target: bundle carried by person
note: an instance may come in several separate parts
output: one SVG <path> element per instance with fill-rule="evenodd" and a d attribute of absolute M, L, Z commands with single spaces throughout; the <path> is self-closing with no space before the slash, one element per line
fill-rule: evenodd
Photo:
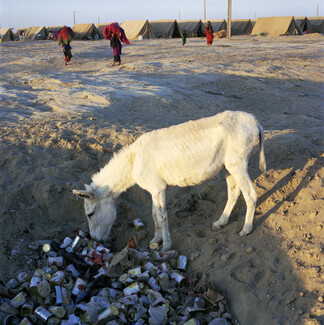
<path fill-rule="evenodd" d="M 69 27 L 64 27 L 60 32 L 57 38 L 59 44 L 63 44 L 62 43 L 66 44 L 70 44 L 74 35 L 74 34 L 73 30 Z"/>
<path fill-rule="evenodd" d="M 103 35 L 105 39 L 110 40 L 112 39 L 114 33 L 115 34 L 117 35 L 117 39 L 119 39 L 124 43 L 128 45 L 130 44 L 130 43 L 126 36 L 124 29 L 120 27 L 118 23 L 113 23 L 109 25 L 108 25 L 103 28 Z"/>

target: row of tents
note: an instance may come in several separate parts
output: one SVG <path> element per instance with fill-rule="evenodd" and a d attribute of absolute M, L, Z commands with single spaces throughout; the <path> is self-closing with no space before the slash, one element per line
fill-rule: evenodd
<path fill-rule="evenodd" d="M 308 33 L 324 33 L 324 17 L 261 17 L 256 20 L 242 19 L 231 20 L 231 35 L 267 35 L 271 36 L 282 35 L 288 35 Z M 190 37 L 204 37 L 207 20 L 158 20 L 149 22 L 148 20 L 137 20 L 135 21 L 125 21 L 120 24 L 127 36 L 131 40 L 141 38 L 145 39 L 158 38 L 180 38 L 184 29 Z M 47 28 L 43 26 L 37 26 L 39 27 L 21 28 L 14 34 L 11 29 L 0 29 L 0 37 L 1 41 L 18 40 L 20 34 L 24 33 L 24 39 L 29 40 L 41 40 L 48 39 L 49 33 L 57 33 L 65 26 L 51 26 Z M 99 39 L 103 39 L 103 28 L 112 22 L 100 24 L 80 24 L 74 25 L 73 30 L 75 34 L 74 39 L 78 40 Z M 227 23 L 224 18 L 220 20 L 210 20 L 213 27 L 214 32 L 227 29 Z"/>

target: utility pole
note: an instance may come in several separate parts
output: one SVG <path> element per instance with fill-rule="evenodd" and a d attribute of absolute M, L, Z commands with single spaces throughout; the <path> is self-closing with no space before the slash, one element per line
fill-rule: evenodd
<path fill-rule="evenodd" d="M 319 15 L 319 4 L 317 4 L 317 18 Z"/>
<path fill-rule="evenodd" d="M 179 20 L 181 20 L 180 17 L 180 10 L 179 13 Z"/>
<path fill-rule="evenodd" d="M 204 20 L 206 20 L 206 0 L 204 0 Z"/>
<path fill-rule="evenodd" d="M 98 15 L 98 24 L 100 24 L 100 19 Z"/>
<path fill-rule="evenodd" d="M 73 16 L 74 24 L 75 26 L 75 11 L 73 11 Z"/>
<path fill-rule="evenodd" d="M 230 39 L 231 37 L 231 0 L 228 0 L 228 9 L 227 24 L 227 38 Z"/>

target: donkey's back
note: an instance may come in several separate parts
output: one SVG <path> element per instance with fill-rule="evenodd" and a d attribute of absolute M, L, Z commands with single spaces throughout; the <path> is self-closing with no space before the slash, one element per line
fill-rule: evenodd
<path fill-rule="evenodd" d="M 150 178 L 157 182 L 157 178 L 166 185 L 188 186 L 198 184 L 216 175 L 221 168 L 228 165 L 239 164 L 247 160 L 252 149 L 263 137 L 263 130 L 256 118 L 252 115 L 244 112 L 236 111 L 226 111 L 214 116 L 188 122 L 162 129 L 150 132 L 139 138 L 136 145 L 136 157 L 134 163 L 134 178 L 138 181 L 144 174 L 146 178 L 150 174 Z"/>

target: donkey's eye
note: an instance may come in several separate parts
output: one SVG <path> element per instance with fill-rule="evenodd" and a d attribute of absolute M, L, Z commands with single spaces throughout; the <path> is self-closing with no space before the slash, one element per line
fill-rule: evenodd
<path fill-rule="evenodd" d="M 92 212 L 88 214 L 87 213 L 87 217 L 91 218 L 93 216 L 94 212 Z"/>

